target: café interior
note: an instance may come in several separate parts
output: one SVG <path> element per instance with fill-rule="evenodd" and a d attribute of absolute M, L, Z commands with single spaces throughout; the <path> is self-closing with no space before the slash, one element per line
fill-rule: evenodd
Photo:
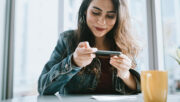
<path fill-rule="evenodd" d="M 62 32 L 73 29 L 77 29 L 78 11 L 82 2 L 87 0 L 0 0 L 0 73 L 0 102 L 74 102 L 122 102 L 180 102 L 180 18 L 180 0 L 126 0 L 130 16 L 133 32 L 141 49 L 136 59 L 137 68 L 135 69 L 140 75 L 141 85 L 141 93 L 131 95 L 127 94 L 125 95 L 117 94 L 90 94 L 62 95 L 57 92 L 55 95 L 41 96 L 38 92 L 38 79 L 45 65 L 49 59 L 57 43 L 58 38 Z M 103 1 L 101 0 L 91 0 L 94 1 Z M 117 1 L 124 1 L 122 0 L 114 0 Z"/>

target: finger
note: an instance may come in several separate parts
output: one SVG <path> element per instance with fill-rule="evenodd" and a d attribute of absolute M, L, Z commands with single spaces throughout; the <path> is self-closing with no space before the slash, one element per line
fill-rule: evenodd
<path fill-rule="evenodd" d="M 90 48 L 90 46 L 88 42 L 86 41 L 82 42 L 81 41 L 78 45 L 78 47 L 83 48 Z"/>
<path fill-rule="evenodd" d="M 82 56 L 84 59 L 92 59 L 96 57 L 96 55 L 94 54 L 86 54 Z"/>
<path fill-rule="evenodd" d="M 122 57 L 118 56 L 113 56 L 110 58 L 115 59 L 124 59 Z"/>
<path fill-rule="evenodd" d="M 122 55 L 118 56 L 124 59 L 126 59 L 130 61 L 132 60 L 127 56 L 124 54 L 120 54 Z"/>
<path fill-rule="evenodd" d="M 132 62 L 130 58 L 129 60 L 129 57 L 125 56 L 127 55 L 122 54 L 119 56 L 113 56 L 112 59 L 127 60 L 128 62 Z"/>
<path fill-rule="evenodd" d="M 119 58 L 124 59 L 128 58 L 126 55 L 122 54 L 118 56 L 116 55 L 117 56 L 113 56 L 113 58 Z"/>
<path fill-rule="evenodd" d="M 131 62 L 127 61 L 129 60 L 121 59 L 109 59 L 120 64 L 124 64 L 128 66 L 131 66 Z"/>
<path fill-rule="evenodd" d="M 85 44 L 85 48 L 91 48 L 89 44 L 90 43 L 86 41 L 84 42 Z"/>
<path fill-rule="evenodd" d="M 123 65 L 127 66 L 129 68 L 133 67 L 132 66 L 131 62 L 130 62 L 126 60 L 123 60 L 119 62 L 118 60 L 118 62 Z"/>
<path fill-rule="evenodd" d="M 97 56 L 94 54 L 86 54 L 79 56 L 79 59 L 82 60 L 87 60 L 95 58 Z"/>
<path fill-rule="evenodd" d="M 77 59 L 82 63 L 86 63 L 93 60 L 94 58 L 85 57 L 81 57 Z"/>
<path fill-rule="evenodd" d="M 110 64 L 114 67 L 118 69 L 120 69 L 120 66 L 117 64 L 113 62 L 110 62 Z"/>
<path fill-rule="evenodd" d="M 123 64 L 119 64 L 115 62 L 111 62 L 111 66 L 112 65 L 116 68 L 120 70 L 128 70 L 129 68 L 129 67 Z"/>
<path fill-rule="evenodd" d="M 132 65 L 129 61 L 123 60 L 114 59 L 110 59 L 110 61 L 117 64 L 118 65 L 124 65 L 128 67 L 131 67 Z"/>
<path fill-rule="evenodd" d="M 97 48 L 78 48 L 78 53 L 81 54 L 91 54 L 97 51 Z"/>
<path fill-rule="evenodd" d="M 80 42 L 78 45 L 78 47 L 83 48 L 85 46 L 84 43 L 85 42 Z"/>

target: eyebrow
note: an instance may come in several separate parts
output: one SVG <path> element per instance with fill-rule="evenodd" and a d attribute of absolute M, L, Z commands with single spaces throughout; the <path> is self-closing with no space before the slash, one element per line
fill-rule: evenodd
<path fill-rule="evenodd" d="M 93 8 L 99 10 L 99 11 L 103 11 L 103 10 L 95 6 L 93 6 Z M 115 9 L 114 11 L 107 11 L 107 13 L 116 13 Z"/>

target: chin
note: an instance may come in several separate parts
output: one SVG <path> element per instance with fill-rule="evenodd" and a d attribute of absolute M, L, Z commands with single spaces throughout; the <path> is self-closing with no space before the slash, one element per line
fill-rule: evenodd
<path fill-rule="evenodd" d="M 99 38 L 106 36 L 105 35 L 104 33 L 102 34 L 95 33 L 97 34 L 94 35 Z"/>
<path fill-rule="evenodd" d="M 95 35 L 95 37 L 100 38 L 104 37 L 106 35 Z"/>
<path fill-rule="evenodd" d="M 107 34 L 103 32 L 94 32 L 95 37 L 99 37 L 97 38 L 103 37 Z"/>

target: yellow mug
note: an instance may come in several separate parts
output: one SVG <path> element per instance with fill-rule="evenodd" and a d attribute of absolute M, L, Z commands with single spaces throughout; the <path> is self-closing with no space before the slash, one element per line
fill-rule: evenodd
<path fill-rule="evenodd" d="M 165 102 L 167 101 L 168 85 L 168 72 L 166 71 L 150 70 L 152 71 L 141 71 L 141 88 L 144 99 L 144 102 Z"/>

